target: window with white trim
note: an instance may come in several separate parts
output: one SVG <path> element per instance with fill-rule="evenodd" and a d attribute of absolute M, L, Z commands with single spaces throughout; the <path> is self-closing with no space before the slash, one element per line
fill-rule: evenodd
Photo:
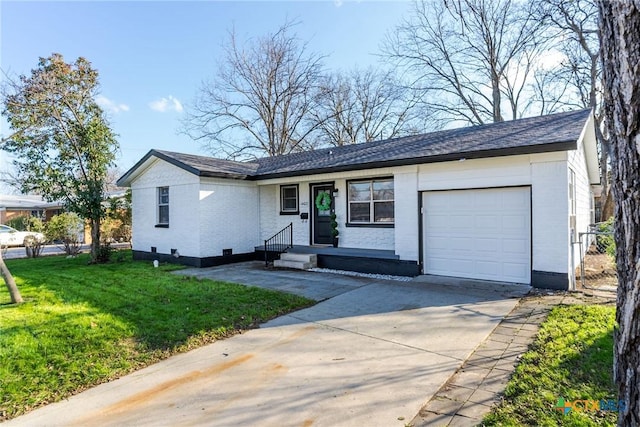
<path fill-rule="evenodd" d="M 281 214 L 296 214 L 299 212 L 298 201 L 298 185 L 296 184 L 294 185 L 282 185 L 280 188 L 280 210 Z"/>
<path fill-rule="evenodd" d="M 348 181 L 348 222 L 354 224 L 394 224 L 394 182 L 392 178 L 361 181 Z"/>
<path fill-rule="evenodd" d="M 158 197 L 158 214 L 157 221 L 158 225 L 164 225 L 168 226 L 169 222 L 169 187 L 158 187 L 157 191 Z"/>

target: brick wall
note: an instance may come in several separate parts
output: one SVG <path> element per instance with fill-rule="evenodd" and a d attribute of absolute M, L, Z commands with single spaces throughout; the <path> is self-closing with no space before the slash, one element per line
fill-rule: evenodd
<path fill-rule="evenodd" d="M 258 190 L 256 182 L 232 180 L 206 180 L 200 185 L 199 196 L 200 250 L 201 257 L 221 256 L 223 249 L 232 249 L 233 254 L 253 252 L 256 245 L 260 244 L 259 237 L 259 213 Z"/>

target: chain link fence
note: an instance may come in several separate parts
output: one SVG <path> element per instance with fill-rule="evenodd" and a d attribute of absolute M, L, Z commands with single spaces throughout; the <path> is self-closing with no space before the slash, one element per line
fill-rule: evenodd
<path fill-rule="evenodd" d="M 615 243 L 613 233 L 613 223 L 610 221 L 602 223 L 591 225 L 588 232 L 579 233 L 578 244 L 579 249 L 577 254 L 580 258 L 579 266 L 576 270 L 576 284 L 578 288 L 589 289 L 613 290 L 617 287 L 618 281 L 615 260 Z"/>

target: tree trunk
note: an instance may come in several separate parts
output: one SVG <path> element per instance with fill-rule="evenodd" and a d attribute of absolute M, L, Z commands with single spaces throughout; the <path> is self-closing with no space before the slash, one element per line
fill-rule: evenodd
<path fill-rule="evenodd" d="M 612 151 L 612 190 L 615 202 L 615 232 L 617 269 L 619 280 L 616 319 L 618 326 L 614 333 L 614 377 L 617 385 L 619 398 L 624 404 L 618 419 L 618 426 L 640 426 L 640 306 L 640 128 L 640 74 L 637 67 L 640 62 L 640 5 L 638 1 L 613 1 L 599 0 L 605 114 Z"/>
<path fill-rule="evenodd" d="M 0 249 L 0 273 L 4 280 L 10 294 L 11 302 L 15 304 L 24 302 L 14 279 L 12 275 L 7 267 L 5 263 L 2 255 L 2 251 Z"/>
<path fill-rule="evenodd" d="M 496 123 L 501 122 L 504 120 L 501 114 L 501 101 L 500 80 L 500 76 L 492 69 L 492 90 L 493 122 Z M 514 115 L 514 119 L 516 118 Z"/>
<path fill-rule="evenodd" d="M 91 263 L 97 263 L 100 251 L 100 218 L 94 219 L 96 218 L 90 220 L 91 226 Z"/>

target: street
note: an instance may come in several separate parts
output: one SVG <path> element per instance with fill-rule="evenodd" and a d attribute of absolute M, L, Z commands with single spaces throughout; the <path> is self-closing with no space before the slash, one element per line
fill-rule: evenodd
<path fill-rule="evenodd" d="M 3 259 L 11 259 L 26 258 L 26 251 L 24 247 L 20 246 L 21 247 L 11 247 L 3 251 Z M 64 254 L 64 246 L 61 244 L 52 244 L 50 245 L 45 245 L 43 248 L 40 256 L 56 255 L 60 255 Z M 111 247 L 115 249 L 119 249 L 130 248 L 130 243 L 126 242 L 127 243 L 112 243 Z M 81 246 L 81 252 L 90 252 L 90 245 L 85 244 Z"/>

